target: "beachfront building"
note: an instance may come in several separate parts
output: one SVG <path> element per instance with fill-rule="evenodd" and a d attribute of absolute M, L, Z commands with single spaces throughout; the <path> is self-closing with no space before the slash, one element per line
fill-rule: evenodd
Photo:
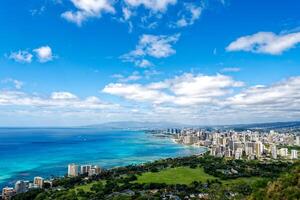
<path fill-rule="evenodd" d="M 43 188 L 44 183 L 44 179 L 41 177 L 34 177 L 34 179 L 33 183 L 35 188 Z"/>
<path fill-rule="evenodd" d="M 16 194 L 16 190 L 15 192 L 14 188 L 10 187 L 6 187 L 2 189 L 2 199 L 4 200 L 8 200 L 12 199 L 12 197 Z"/>
<path fill-rule="evenodd" d="M 68 176 L 70 177 L 74 177 L 78 176 L 78 170 L 79 166 L 73 163 L 71 164 L 69 164 L 68 167 Z"/>
<path fill-rule="evenodd" d="M 29 181 L 26 181 L 20 180 L 16 182 L 15 185 L 15 190 L 17 194 L 27 192 L 28 190 L 29 185 Z"/>
<path fill-rule="evenodd" d="M 101 168 L 99 166 L 95 165 L 96 166 L 92 166 L 90 170 L 88 172 L 89 177 L 90 176 L 97 175 L 101 173 Z"/>
<path fill-rule="evenodd" d="M 92 167 L 92 165 L 82 165 L 80 168 L 80 172 L 81 174 L 85 174 L 89 173 L 89 172 Z"/>

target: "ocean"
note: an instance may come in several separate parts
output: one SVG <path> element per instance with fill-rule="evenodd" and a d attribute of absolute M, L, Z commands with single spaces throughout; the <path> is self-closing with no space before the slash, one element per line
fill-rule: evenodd
<path fill-rule="evenodd" d="M 143 131 L 104 131 L 97 129 L 82 128 L 70 129 L 72 128 L 48 129 L 10 128 L 0 128 L 0 188 L 7 186 L 13 186 L 17 180 L 32 180 L 34 176 L 41 176 L 45 178 L 64 176 L 67 172 L 67 166 L 69 163 L 86 164 L 97 164 L 104 168 L 108 168 L 133 164 L 138 164 L 163 158 L 191 155 L 204 152 L 206 148 L 193 147 L 189 147 L 174 143 L 170 138 L 159 138 L 147 133 Z"/>

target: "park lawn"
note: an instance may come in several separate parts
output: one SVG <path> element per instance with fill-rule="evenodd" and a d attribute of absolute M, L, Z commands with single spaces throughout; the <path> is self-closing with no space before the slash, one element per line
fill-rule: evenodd
<path fill-rule="evenodd" d="M 91 187 L 95 184 L 99 182 L 100 181 L 94 181 L 92 182 L 87 184 L 75 186 L 74 190 L 77 192 L 79 192 L 77 191 L 81 189 L 85 192 L 91 192 Z M 107 182 L 104 181 L 101 181 L 103 185 Z"/>
<path fill-rule="evenodd" d="M 208 174 L 204 172 L 203 168 L 197 168 L 193 169 L 189 167 L 180 167 L 176 168 L 170 168 L 157 172 L 148 172 L 138 176 L 137 183 L 156 183 L 177 184 L 185 184 L 189 185 L 190 184 L 194 181 L 198 181 L 205 182 L 208 180 L 212 180 L 217 179 L 217 178 Z"/>
<path fill-rule="evenodd" d="M 90 192 L 91 191 L 91 187 L 96 183 L 94 182 L 91 183 L 83 185 L 76 186 L 74 189 L 77 191 L 81 189 L 85 192 Z"/>

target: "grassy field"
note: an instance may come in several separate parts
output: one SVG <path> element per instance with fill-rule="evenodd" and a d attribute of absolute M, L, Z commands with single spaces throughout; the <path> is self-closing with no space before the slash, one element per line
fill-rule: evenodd
<path fill-rule="evenodd" d="M 200 168 L 192 169 L 188 167 L 181 167 L 177 168 L 171 168 L 163 170 L 159 172 L 153 173 L 151 172 L 145 173 L 140 176 L 138 176 L 138 178 L 137 182 L 140 183 L 157 183 L 176 184 L 190 184 L 194 181 L 198 181 L 207 182 L 205 181 L 210 180 L 217 179 L 213 176 L 209 175 L 204 172 L 203 168 Z"/>
<path fill-rule="evenodd" d="M 76 192 L 77 191 L 81 189 L 85 192 L 90 192 L 91 191 L 91 187 L 96 183 L 94 182 L 91 183 L 83 185 L 77 186 L 74 188 Z"/>

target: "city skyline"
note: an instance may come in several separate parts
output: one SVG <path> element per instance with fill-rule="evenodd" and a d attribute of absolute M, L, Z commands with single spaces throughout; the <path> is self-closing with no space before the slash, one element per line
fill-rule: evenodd
<path fill-rule="evenodd" d="M 0 126 L 76 126 L 117 121 L 173 122 L 192 125 L 208 125 L 231 124 L 283 121 L 298 121 L 300 116 L 300 70 L 299 66 L 300 40 L 300 3 L 295 0 L 270 2 L 266 1 L 208 0 L 197 1 L 161 0 L 127 0 L 121 1 L 99 0 L 65 0 L 21 1 L 14 0 L 0 2 L 1 16 L 0 47 Z"/>

